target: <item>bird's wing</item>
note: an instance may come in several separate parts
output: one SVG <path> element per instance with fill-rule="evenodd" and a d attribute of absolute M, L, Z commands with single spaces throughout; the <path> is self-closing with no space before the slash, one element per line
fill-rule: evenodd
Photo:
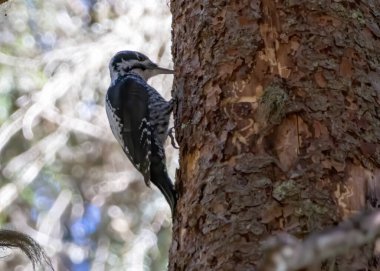
<path fill-rule="evenodd" d="M 173 185 L 168 175 L 165 163 L 165 152 L 160 138 L 157 133 L 158 117 L 157 112 L 150 114 L 149 107 L 149 103 L 152 107 L 152 97 L 148 95 L 151 87 L 142 81 L 137 81 L 131 78 L 125 78 L 109 88 L 106 98 L 106 102 L 113 107 L 107 106 L 107 113 L 113 133 L 121 145 L 134 166 L 143 174 L 145 182 L 149 187 L 150 180 L 158 187 L 165 197 L 174 213 L 177 199 L 177 195 Z M 170 105 L 168 105 L 168 110 L 171 110 Z"/>
<path fill-rule="evenodd" d="M 107 112 L 109 118 L 119 118 L 116 122 L 120 123 L 119 127 L 111 127 L 115 136 L 122 146 L 124 151 L 133 164 L 143 175 L 146 184 L 149 185 L 150 177 L 150 162 L 152 138 L 153 132 L 149 120 L 149 116 L 148 101 L 149 97 L 146 88 L 143 84 L 131 79 L 126 78 L 109 89 L 107 96 L 107 98 L 112 105 L 115 111 L 113 112 Z"/>

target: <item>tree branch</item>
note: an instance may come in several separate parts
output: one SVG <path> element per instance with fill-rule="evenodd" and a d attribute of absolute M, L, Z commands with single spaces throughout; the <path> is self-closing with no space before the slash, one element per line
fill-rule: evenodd
<path fill-rule="evenodd" d="M 380 211 L 376 211 L 370 213 L 366 212 L 356 216 L 349 220 L 342 223 L 338 226 L 320 233 L 314 234 L 302 241 L 286 233 L 281 234 L 268 240 L 267 245 L 267 256 L 263 270 L 270 271 L 281 271 L 296 270 L 307 267 L 311 267 L 329 258 L 340 255 L 350 250 L 375 241 L 380 235 Z"/>
<path fill-rule="evenodd" d="M 51 263 L 49 259 L 40 245 L 27 235 L 17 231 L 7 230 L 0 230 L 0 247 L 12 247 L 21 249 L 28 257 L 31 261 L 33 265 L 34 270 L 36 265 L 47 265 L 52 270 L 54 270 Z"/>

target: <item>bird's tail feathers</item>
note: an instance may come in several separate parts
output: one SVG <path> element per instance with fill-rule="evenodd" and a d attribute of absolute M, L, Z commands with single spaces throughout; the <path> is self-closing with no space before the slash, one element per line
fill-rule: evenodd
<path fill-rule="evenodd" d="M 152 176 L 156 176 L 156 179 L 152 180 L 151 180 L 158 188 L 164 196 L 168 203 L 171 209 L 172 213 L 172 215 L 174 215 L 177 201 L 177 193 L 174 188 L 174 186 L 170 179 L 166 170 L 166 168 L 162 169 L 162 167 L 160 171 L 159 169 L 159 174 L 152 174 L 152 172 L 151 171 Z M 153 169 L 154 170 L 152 167 L 151 170 Z"/>

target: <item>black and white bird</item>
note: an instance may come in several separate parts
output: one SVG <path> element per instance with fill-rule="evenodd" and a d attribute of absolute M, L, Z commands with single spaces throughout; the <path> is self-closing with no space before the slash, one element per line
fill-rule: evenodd
<path fill-rule="evenodd" d="M 167 172 L 164 145 L 169 132 L 168 128 L 170 115 L 173 109 L 173 99 L 168 102 L 152 87 L 146 81 L 151 77 L 160 74 L 173 74 L 173 70 L 162 68 L 151 61 L 148 57 L 141 53 L 132 51 L 120 51 L 111 60 L 109 66 L 111 78 L 111 85 L 107 92 L 105 105 L 108 118 L 112 132 L 121 146 L 126 155 L 138 171 L 143 175 L 146 185 L 149 186 L 151 182 L 157 186 L 162 193 L 169 204 L 174 214 L 176 204 L 177 196 L 176 192 Z"/>

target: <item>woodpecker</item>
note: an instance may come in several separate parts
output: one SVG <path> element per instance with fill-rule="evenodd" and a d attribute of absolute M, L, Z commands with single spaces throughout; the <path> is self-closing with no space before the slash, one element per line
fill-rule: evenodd
<path fill-rule="evenodd" d="M 163 68 L 152 62 L 148 57 L 141 53 L 133 51 L 119 51 L 111 60 L 109 64 L 111 83 L 106 95 L 105 107 L 110 126 L 114 136 L 121 146 L 124 152 L 136 169 L 143 175 L 145 183 L 149 188 L 151 182 L 158 187 L 170 206 L 172 213 L 174 213 L 177 199 L 177 194 L 167 172 L 165 157 L 164 144 L 169 132 L 168 128 L 170 115 L 173 109 L 173 99 L 167 101 L 152 87 L 146 81 L 151 77 L 160 74 L 173 74 L 173 70 Z"/>

